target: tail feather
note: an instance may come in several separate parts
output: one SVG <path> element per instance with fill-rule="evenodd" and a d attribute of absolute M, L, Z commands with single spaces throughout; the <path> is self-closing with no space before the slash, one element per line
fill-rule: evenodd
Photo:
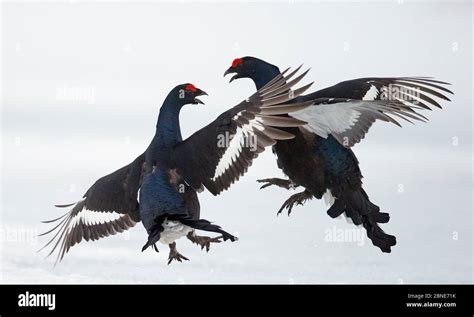
<path fill-rule="evenodd" d="M 341 199 L 336 199 L 333 204 L 328 210 L 327 213 L 331 218 L 335 218 L 339 216 L 343 213 L 344 213 L 346 207 L 344 201 Z"/>
<path fill-rule="evenodd" d="M 378 223 L 388 223 L 390 219 L 390 215 L 388 213 L 380 212 L 373 215 L 373 219 Z"/>
<path fill-rule="evenodd" d="M 233 242 L 237 240 L 238 240 L 238 238 L 234 236 L 223 230 L 220 226 L 213 224 L 210 222 L 204 219 L 195 220 L 189 219 L 181 219 L 182 223 L 191 227 L 195 229 L 206 231 L 214 232 L 222 234 L 222 236 L 224 240 L 225 241 L 229 239 Z"/>
<path fill-rule="evenodd" d="M 392 235 L 386 233 L 379 227 L 377 222 L 371 217 L 363 216 L 363 225 L 367 232 L 368 239 L 371 239 L 373 245 L 378 247 L 383 251 L 381 252 L 390 253 L 391 251 L 391 247 L 396 245 L 396 237 Z"/>
<path fill-rule="evenodd" d="M 148 236 L 148 239 L 146 243 L 142 248 L 142 252 L 159 241 L 161 237 L 161 233 L 164 229 L 161 224 L 161 222 L 157 223 L 152 227 Z"/>
<path fill-rule="evenodd" d="M 160 240 L 162 231 L 164 230 L 162 224 L 165 219 L 166 218 L 170 220 L 175 220 L 179 221 L 183 224 L 195 229 L 206 231 L 216 232 L 221 234 L 224 241 L 228 240 L 235 241 L 239 239 L 234 236 L 223 230 L 220 226 L 213 224 L 207 220 L 203 219 L 194 220 L 187 216 L 183 216 L 182 214 L 165 214 L 160 216 L 155 219 L 155 224 L 147 231 L 149 232 L 148 239 L 146 243 L 142 248 L 142 252 L 151 246 L 156 244 Z"/>
<path fill-rule="evenodd" d="M 333 205 L 327 211 L 328 215 L 334 218 L 345 212 L 346 216 L 350 218 L 355 225 L 362 225 L 366 229 L 368 238 L 372 241 L 373 245 L 379 247 L 383 252 L 390 253 L 391 251 L 391 247 L 396 245 L 396 237 L 385 233 L 378 224 L 389 222 L 390 218 L 389 214 L 384 212 L 380 212 L 380 208 L 371 202 L 366 192 L 361 187 L 359 190 L 337 197 Z"/>

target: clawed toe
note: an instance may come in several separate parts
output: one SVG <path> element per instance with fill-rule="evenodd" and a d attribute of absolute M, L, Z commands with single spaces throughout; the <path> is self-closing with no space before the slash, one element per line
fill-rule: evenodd
<path fill-rule="evenodd" d="M 171 255 L 171 251 L 168 260 L 168 265 L 174 260 L 179 261 L 177 262 L 182 262 L 182 260 L 190 261 L 189 260 L 189 259 L 181 254 L 177 252 L 172 254 Z"/>
<path fill-rule="evenodd" d="M 265 183 L 259 188 L 262 189 L 263 189 L 272 185 L 273 185 L 287 189 L 290 189 L 295 187 L 293 183 L 289 180 L 282 179 L 276 178 L 269 178 L 265 179 L 260 179 L 256 181 L 260 183 Z"/>
<path fill-rule="evenodd" d="M 168 265 L 174 260 L 175 260 L 179 262 L 183 262 L 181 261 L 183 260 L 189 261 L 189 259 L 184 256 L 177 251 L 175 242 L 174 242 L 169 245 L 170 249 L 170 251 L 168 261 Z"/>
<path fill-rule="evenodd" d="M 205 237 L 206 239 L 200 245 L 202 251 L 205 247 L 206 248 L 206 252 L 209 252 L 210 248 L 210 244 L 213 243 L 221 243 L 222 236 L 221 236 L 213 238 Z"/>
<path fill-rule="evenodd" d="M 277 212 L 277 216 L 285 209 L 286 209 L 289 217 L 292 211 L 292 210 L 295 205 L 302 205 L 306 202 L 305 201 L 312 198 L 312 194 L 306 191 L 303 191 L 303 192 L 293 195 L 288 198 Z"/>
<path fill-rule="evenodd" d="M 292 195 L 290 198 L 285 201 L 285 202 L 278 211 L 277 214 L 278 217 L 286 207 L 288 215 L 288 216 L 290 215 L 293 207 L 294 207 L 295 201 Z"/>
<path fill-rule="evenodd" d="M 190 235 L 188 238 L 194 243 L 200 246 L 201 246 L 201 250 L 206 249 L 206 252 L 209 252 L 211 243 L 221 243 L 224 236 L 220 236 L 212 238 L 207 236 L 200 236 L 193 234 L 195 235 Z"/>

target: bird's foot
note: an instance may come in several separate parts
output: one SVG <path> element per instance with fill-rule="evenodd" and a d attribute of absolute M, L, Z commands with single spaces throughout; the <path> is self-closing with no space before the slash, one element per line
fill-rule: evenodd
<path fill-rule="evenodd" d="M 295 194 L 289 197 L 281 207 L 277 213 L 277 217 L 286 207 L 288 213 L 288 217 L 291 214 L 292 210 L 295 205 L 303 205 L 307 199 L 308 200 L 309 200 L 313 198 L 313 196 L 309 191 L 305 190 L 305 191 Z"/>
<path fill-rule="evenodd" d="M 259 188 L 262 189 L 263 189 L 272 185 L 274 185 L 282 188 L 289 189 L 287 190 L 297 187 L 291 180 L 282 179 L 278 178 L 268 178 L 266 179 L 260 179 L 256 181 L 260 183 L 265 183 Z"/>
<path fill-rule="evenodd" d="M 152 246 L 152 247 L 155 251 L 159 253 L 159 251 L 155 242 Z"/>
<path fill-rule="evenodd" d="M 189 260 L 189 259 L 184 256 L 177 251 L 175 242 L 169 244 L 170 250 L 168 261 L 168 265 L 174 260 L 179 261 L 177 262 L 182 262 L 182 260 L 190 261 Z"/>
<path fill-rule="evenodd" d="M 206 252 L 209 252 L 211 243 L 220 243 L 223 241 L 220 239 L 224 238 L 222 236 L 214 237 L 214 238 L 206 236 L 199 236 L 194 233 L 196 232 L 190 232 L 187 236 L 189 240 L 198 245 L 200 245 L 202 250 L 206 247 Z"/>

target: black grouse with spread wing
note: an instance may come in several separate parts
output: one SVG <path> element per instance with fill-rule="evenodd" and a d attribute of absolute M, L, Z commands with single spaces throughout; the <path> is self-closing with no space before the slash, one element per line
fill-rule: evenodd
<path fill-rule="evenodd" d="M 50 255 L 59 247 L 58 260 L 62 259 L 71 247 L 83 240 L 96 240 L 126 230 L 141 220 L 148 233 L 148 240 L 142 250 L 152 246 L 158 250 L 155 244 L 159 241 L 170 246 L 169 263 L 173 260 L 188 260 L 176 250 L 175 240 L 185 236 L 209 250 L 209 242 L 220 242 L 220 238 L 233 240 L 237 239 L 218 226 L 200 218 L 200 209 L 197 192 L 207 188 L 214 196 L 227 189 L 243 175 L 256 157 L 267 147 L 275 144 L 277 140 L 289 140 L 295 136 L 281 129 L 287 127 L 296 127 L 306 123 L 298 119 L 282 116 L 289 112 L 301 110 L 310 105 L 311 101 L 294 103 L 290 100 L 303 93 L 311 84 L 297 89 L 290 95 L 286 90 L 298 83 L 285 84 L 288 79 L 280 74 L 273 83 L 260 90 L 236 106 L 223 113 L 215 120 L 185 140 L 181 136 L 179 115 L 183 105 L 203 103 L 196 97 L 206 94 L 191 84 L 180 85 L 171 90 L 161 107 L 155 134 L 147 150 L 130 164 L 99 180 L 90 188 L 79 202 L 57 207 L 73 207 L 70 211 L 61 217 L 47 222 L 60 222 L 45 234 L 54 233 L 53 237 L 45 247 L 54 242 Z M 196 236 L 195 229 L 220 233 L 221 237 L 213 238 Z"/>
<path fill-rule="evenodd" d="M 327 212 L 333 218 L 345 213 L 357 226 L 363 224 L 372 243 L 384 252 L 389 252 L 396 243 L 396 237 L 385 233 L 378 224 L 389 222 L 389 214 L 381 212 L 379 207 L 371 202 L 367 194 L 362 187 L 362 176 L 357 158 L 350 147 L 363 139 L 368 130 L 376 120 L 385 121 L 400 125 L 396 119 L 426 121 L 427 119 L 415 110 L 431 110 L 430 106 L 441 107 L 434 97 L 449 101 L 443 93 L 453 93 L 444 87 L 446 83 L 423 77 L 400 77 L 398 78 L 363 78 L 345 81 L 330 87 L 294 99 L 294 103 L 315 100 L 313 105 L 289 116 L 309 123 L 301 127 L 283 128 L 288 132 L 294 134 L 296 138 L 286 141 L 278 141 L 272 148 L 277 157 L 277 163 L 290 180 L 271 178 L 258 181 L 264 183 L 262 188 L 275 185 L 288 189 L 301 186 L 305 190 L 292 196 L 282 205 L 278 213 L 286 208 L 290 215 L 294 204 L 303 204 L 306 200 L 325 197 L 331 206 Z M 241 78 L 250 78 L 259 90 L 281 73 L 278 67 L 255 57 L 244 57 L 235 59 L 224 75 L 234 74 L 230 81 Z"/>

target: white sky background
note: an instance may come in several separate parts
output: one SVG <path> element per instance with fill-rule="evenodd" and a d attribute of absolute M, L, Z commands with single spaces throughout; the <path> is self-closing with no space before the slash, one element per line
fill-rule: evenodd
<path fill-rule="evenodd" d="M 149 3 L 83 3 L 75 2 L 2 3 L 2 118 L 1 283 L 8 283 L 443 283 L 473 283 L 472 80 L 472 6 L 470 2 L 421 3 L 392 1 L 383 3 L 238 3 L 224 4 L 195 2 Z M 282 175 L 270 150 L 261 155 L 243 179 L 218 198 L 204 192 L 200 196 L 202 216 L 240 235 L 239 242 L 218 244 L 207 254 L 185 239 L 178 241 L 178 249 L 192 261 L 166 266 L 167 247 L 161 246 L 161 252 L 139 252 L 147 237 L 141 223 L 128 233 L 74 247 L 61 264 L 53 268 L 53 259 L 43 260 L 44 255 L 35 252 L 45 240 L 33 236 L 49 228 L 38 221 L 56 217 L 65 211 L 54 208 L 53 204 L 77 201 L 96 179 L 130 162 L 146 148 L 153 135 L 159 108 L 170 89 L 181 83 L 190 82 L 207 91 L 206 106 L 186 106 L 181 115 L 182 134 L 186 137 L 255 91 L 250 79 L 229 83 L 221 77 L 234 58 L 248 55 L 260 57 L 284 68 L 301 64 L 313 68 L 307 77 L 315 82 L 314 88 L 322 88 L 347 79 L 369 76 L 432 76 L 451 83 L 455 95 L 450 103 L 443 102 L 444 109 L 427 113 L 429 124 L 405 125 L 402 129 L 382 123 L 376 124 L 362 143 L 355 147 L 364 177 L 364 186 L 372 201 L 391 213 L 391 222 L 383 227 L 389 233 L 396 235 L 398 243 L 391 254 L 382 254 L 369 240 L 334 242 L 326 241 L 333 231 L 355 229 L 343 219 L 330 219 L 323 202 L 314 200 L 295 208 L 291 217 L 275 215 L 282 202 L 293 193 L 274 188 L 260 191 L 255 179 Z M 82 93 L 78 98 L 62 98 L 61 92 L 76 89 Z"/>

